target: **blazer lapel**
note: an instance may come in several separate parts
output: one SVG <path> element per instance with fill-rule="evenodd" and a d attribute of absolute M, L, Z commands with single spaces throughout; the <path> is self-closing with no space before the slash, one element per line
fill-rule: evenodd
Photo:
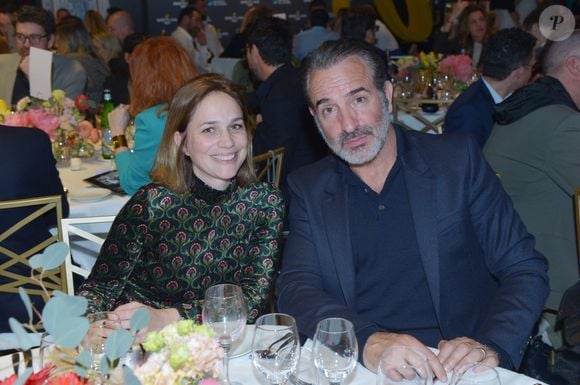
<path fill-rule="evenodd" d="M 331 254 L 327 256 L 328 260 L 332 261 L 328 269 L 334 269 L 344 296 L 345 303 L 352 308 L 355 306 L 355 271 L 353 259 L 348 217 L 348 196 L 346 182 L 342 179 L 340 174 L 336 173 L 330 181 L 326 190 L 326 195 L 323 199 L 322 204 L 322 212 L 326 214 L 323 219 L 324 220 L 325 232 L 328 236 L 329 247 Z"/>
<path fill-rule="evenodd" d="M 440 283 L 437 223 L 437 203 L 436 186 L 437 180 L 431 172 L 427 162 L 422 157 L 413 144 L 408 141 L 403 133 L 402 137 L 405 142 L 406 150 L 403 159 L 403 168 L 409 196 L 409 200 L 415 225 L 416 237 L 427 281 L 438 320 L 439 319 L 440 301 Z"/>

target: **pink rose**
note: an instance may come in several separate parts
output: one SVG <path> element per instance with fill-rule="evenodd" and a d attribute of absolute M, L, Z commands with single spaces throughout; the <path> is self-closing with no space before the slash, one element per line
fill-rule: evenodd
<path fill-rule="evenodd" d="M 207 378 L 202 380 L 201 380 L 198 385 L 220 385 L 220 383 L 214 379 L 212 378 Z"/>
<path fill-rule="evenodd" d="M 84 139 L 90 139 L 93 143 L 97 143 L 100 139 L 99 133 L 97 129 L 93 127 L 93 126 L 89 121 L 85 120 L 84 120 L 79 123 L 77 127 L 79 135 Z"/>
<path fill-rule="evenodd" d="M 33 126 L 38 128 L 46 132 L 53 140 L 56 139 L 56 130 L 60 125 L 60 119 L 54 115 L 48 113 L 42 109 L 35 108 L 28 111 L 28 115 L 30 122 Z"/>

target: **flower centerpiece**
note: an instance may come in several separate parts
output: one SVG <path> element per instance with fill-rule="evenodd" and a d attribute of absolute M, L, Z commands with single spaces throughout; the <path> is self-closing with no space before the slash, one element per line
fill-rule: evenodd
<path fill-rule="evenodd" d="M 43 284 L 42 278 L 45 273 L 62 265 L 69 250 L 65 243 L 57 242 L 46 248 L 43 253 L 32 256 L 29 260 L 32 279 L 39 284 L 48 300 L 41 313 L 34 307 L 24 289 L 19 288 L 19 294 L 29 316 L 28 323 L 21 323 L 13 318 L 9 318 L 9 325 L 17 340 L 20 350 L 27 351 L 35 346 L 29 332 L 38 333 L 39 323 L 55 343 L 47 359 L 49 364 L 34 374 L 31 367 L 19 376 L 14 375 L 4 380 L 0 379 L 0 385 L 10 385 L 18 383 L 26 385 L 78 385 L 91 384 L 114 385 L 118 384 L 133 385 L 159 385 L 163 384 L 194 385 L 218 385 L 219 367 L 224 353 L 209 327 L 195 324 L 193 320 L 181 320 L 165 326 L 162 330 L 149 332 L 142 346 L 150 354 L 146 361 L 135 368 L 129 368 L 123 358 L 135 344 L 136 335 L 149 323 L 151 315 L 144 307 L 136 311 L 130 321 L 130 330 L 117 329 L 107 336 L 104 346 L 104 357 L 96 362 L 88 349 L 83 348 L 91 327 L 87 315 L 87 298 L 70 295 L 57 291 L 49 294 Z"/>
<path fill-rule="evenodd" d="M 168 325 L 159 332 L 154 331 L 149 333 L 143 346 L 146 351 L 151 353 L 146 362 L 135 370 L 135 374 L 143 385 L 179 384 L 198 385 L 220 385 L 216 380 L 219 376 L 218 365 L 223 358 L 224 351 L 214 337 L 212 330 L 204 325 L 196 325 L 193 320 L 182 320 Z"/>
<path fill-rule="evenodd" d="M 4 125 L 13 126 L 28 126 L 38 128 L 46 132 L 55 144 L 55 156 L 60 147 L 67 146 L 71 148 L 72 156 L 89 157 L 94 154 L 94 149 L 88 141 L 96 144 L 100 139 L 98 130 L 86 119 L 86 114 L 90 106 L 88 97 L 82 93 L 73 100 L 67 97 L 63 90 L 53 90 L 51 96 L 48 100 L 42 100 L 27 96 L 17 102 L 15 111 L 7 110 L 5 102 L 0 101 L 0 120 Z"/>
<path fill-rule="evenodd" d="M 457 84 L 458 81 L 459 88 L 464 88 L 471 80 L 473 76 L 473 66 L 472 59 L 468 55 L 463 54 L 459 55 L 449 55 L 439 62 L 438 69 L 440 73 L 448 75 L 454 78 Z"/>

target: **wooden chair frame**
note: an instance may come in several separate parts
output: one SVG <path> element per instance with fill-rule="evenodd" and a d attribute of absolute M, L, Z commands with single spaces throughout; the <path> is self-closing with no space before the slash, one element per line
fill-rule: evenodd
<path fill-rule="evenodd" d="M 39 206 L 37 209 L 25 217 L 21 219 L 5 231 L 0 234 L 0 242 L 4 241 L 21 229 L 50 211 L 55 210 L 57 219 L 57 233 L 38 244 L 34 245 L 20 254 L 0 245 L 0 252 L 9 258 L 0 264 L 0 276 L 7 278 L 11 281 L 0 285 L 0 292 L 14 293 L 18 293 L 18 288 L 22 286 L 27 286 L 26 291 L 29 295 L 38 295 L 44 297 L 45 294 L 42 288 L 38 287 L 38 283 L 32 280 L 30 275 L 21 275 L 8 271 L 9 268 L 19 263 L 29 266 L 28 259 L 32 256 L 39 253 L 48 246 L 54 243 L 62 240 L 62 230 L 61 226 L 62 212 L 62 203 L 60 195 L 5 201 L 0 201 L 0 210 L 6 209 Z M 65 265 L 45 273 L 43 277 L 43 284 L 49 292 L 55 290 L 67 291 L 65 276 Z M 37 286 L 38 288 L 30 288 L 30 285 Z"/>
<path fill-rule="evenodd" d="M 282 166 L 285 148 L 284 147 L 280 147 L 261 154 L 253 156 L 253 164 L 258 180 L 267 181 L 273 183 L 276 187 L 280 186 L 282 174 Z"/>
<path fill-rule="evenodd" d="M 102 223 L 112 223 L 116 216 L 101 216 L 97 217 L 73 218 L 62 219 L 63 241 L 69 245 L 69 252 L 65 260 L 67 286 L 68 290 L 68 294 L 74 295 L 74 273 L 86 279 L 91 272 L 73 263 L 71 251 L 72 251 L 72 247 L 70 235 L 75 235 L 81 238 L 95 243 L 99 246 L 103 245 L 105 238 L 96 235 L 77 226 L 80 225 Z"/>
<path fill-rule="evenodd" d="M 452 101 L 433 99 L 403 99 L 397 98 L 393 100 L 393 122 L 402 127 L 408 130 L 416 130 L 406 124 L 401 120 L 399 118 L 399 112 L 405 112 L 423 124 L 425 127 L 418 131 L 426 133 L 432 131 L 438 134 L 443 134 L 443 125 L 445 117 L 445 113 L 433 121 L 428 120 L 421 114 L 420 105 L 424 103 L 443 105 L 450 104 Z"/>

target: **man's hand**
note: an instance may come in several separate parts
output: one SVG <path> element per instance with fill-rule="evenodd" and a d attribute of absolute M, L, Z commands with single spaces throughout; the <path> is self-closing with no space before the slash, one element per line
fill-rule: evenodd
<path fill-rule="evenodd" d="M 440 351 L 438 355 L 439 360 L 443 365 L 447 372 L 454 370 L 459 372 L 463 372 L 476 363 L 481 363 L 491 367 L 495 367 L 499 365 L 499 357 L 497 353 L 488 347 L 472 339 L 465 337 L 460 337 L 450 340 L 443 340 L 437 345 Z"/>
<path fill-rule="evenodd" d="M 363 354 L 363 360 L 365 367 L 374 372 L 377 371 L 380 358 L 385 349 L 397 346 L 405 346 L 410 347 L 422 353 L 427 357 L 427 361 L 434 375 L 443 382 L 447 382 L 447 376 L 444 368 L 437 356 L 427 347 L 414 337 L 410 335 L 384 332 L 378 332 L 371 335 L 368 339 L 364 347 Z"/>
<path fill-rule="evenodd" d="M 199 29 L 195 32 L 195 36 L 198 43 L 203 46 L 207 45 L 207 38 L 205 33 L 203 29 Z"/>
<path fill-rule="evenodd" d="M 113 312 L 118 315 L 121 321 L 122 327 L 126 329 L 130 329 L 130 320 L 134 313 L 140 308 L 146 308 L 151 314 L 151 319 L 146 327 L 140 331 L 136 339 L 138 343 L 143 342 L 146 334 L 150 331 L 162 329 L 166 325 L 179 319 L 179 314 L 177 310 L 173 308 L 165 309 L 156 309 L 138 302 L 132 302 L 118 306 Z"/>
<path fill-rule="evenodd" d="M 29 75 L 29 56 L 24 56 L 21 61 L 19 65 L 20 70 L 25 74 L 28 79 Z"/>

